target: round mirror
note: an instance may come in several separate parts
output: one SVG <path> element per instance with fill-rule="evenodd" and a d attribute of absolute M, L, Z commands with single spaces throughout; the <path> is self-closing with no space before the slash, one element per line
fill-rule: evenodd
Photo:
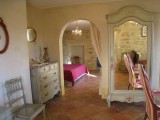
<path fill-rule="evenodd" d="M 28 28 L 27 31 L 27 40 L 30 42 L 32 42 L 36 40 L 36 35 L 37 37 L 36 31 L 34 29 Z"/>

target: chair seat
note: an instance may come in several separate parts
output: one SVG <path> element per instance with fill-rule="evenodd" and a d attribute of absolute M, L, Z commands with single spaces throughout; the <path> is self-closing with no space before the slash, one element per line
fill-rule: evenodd
<path fill-rule="evenodd" d="M 158 90 L 154 90 L 156 89 L 152 90 L 152 93 L 154 97 L 156 103 L 160 108 L 160 91 Z"/>
<path fill-rule="evenodd" d="M 13 112 L 13 116 L 21 118 L 33 118 L 39 114 L 45 107 L 45 105 L 41 104 L 25 104 L 23 105 L 19 108 Z"/>
<path fill-rule="evenodd" d="M 134 83 L 133 86 L 135 88 L 142 88 L 142 84 L 140 80 L 136 80 L 138 81 Z"/>
<path fill-rule="evenodd" d="M 160 95 L 160 91 L 158 90 L 152 90 L 152 93 L 155 95 Z"/>
<path fill-rule="evenodd" d="M 133 70 L 138 73 L 138 68 L 136 67 L 134 67 Z"/>

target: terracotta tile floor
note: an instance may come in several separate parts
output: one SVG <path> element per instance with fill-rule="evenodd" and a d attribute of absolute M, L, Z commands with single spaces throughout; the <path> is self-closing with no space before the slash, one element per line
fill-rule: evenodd
<path fill-rule="evenodd" d="M 98 90 L 100 78 L 100 76 L 94 72 L 92 73 L 95 75 L 97 75 L 97 77 L 93 76 L 87 76 L 89 75 L 84 76 L 79 80 L 76 83 L 74 87 L 65 86 L 67 87 L 65 88 L 66 94 L 63 96 L 56 96 L 52 99 L 47 102 L 46 105 L 46 114 L 47 120 L 143 120 L 145 111 L 145 102 L 126 104 L 128 103 L 113 102 L 111 103 L 111 107 L 108 107 L 107 104 L 106 100 L 101 99 L 101 98 L 98 94 Z M 41 114 L 36 117 L 36 120 L 43 120 L 43 115 Z"/>

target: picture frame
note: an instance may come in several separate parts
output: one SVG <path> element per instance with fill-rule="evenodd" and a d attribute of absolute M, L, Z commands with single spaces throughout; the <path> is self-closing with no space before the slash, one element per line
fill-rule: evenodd
<path fill-rule="evenodd" d="M 31 28 L 27 28 L 27 40 L 30 42 L 34 42 L 36 40 L 37 34 L 35 30 L 36 29 Z"/>
<path fill-rule="evenodd" d="M 147 26 L 142 26 L 142 30 L 141 33 L 142 37 L 147 37 Z"/>
<path fill-rule="evenodd" d="M 5 24 L 4 23 L 2 18 L 0 16 L 0 54 L 2 54 L 7 50 L 9 43 L 9 36 L 8 31 Z"/>

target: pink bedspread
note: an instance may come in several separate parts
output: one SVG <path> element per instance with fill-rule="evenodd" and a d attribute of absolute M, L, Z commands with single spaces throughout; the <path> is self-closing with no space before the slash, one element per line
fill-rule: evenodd
<path fill-rule="evenodd" d="M 74 86 L 75 82 L 77 79 L 79 77 L 85 73 L 88 73 L 88 71 L 87 67 L 83 64 L 64 64 L 64 80 L 71 81 L 72 82 L 72 86 Z"/>

